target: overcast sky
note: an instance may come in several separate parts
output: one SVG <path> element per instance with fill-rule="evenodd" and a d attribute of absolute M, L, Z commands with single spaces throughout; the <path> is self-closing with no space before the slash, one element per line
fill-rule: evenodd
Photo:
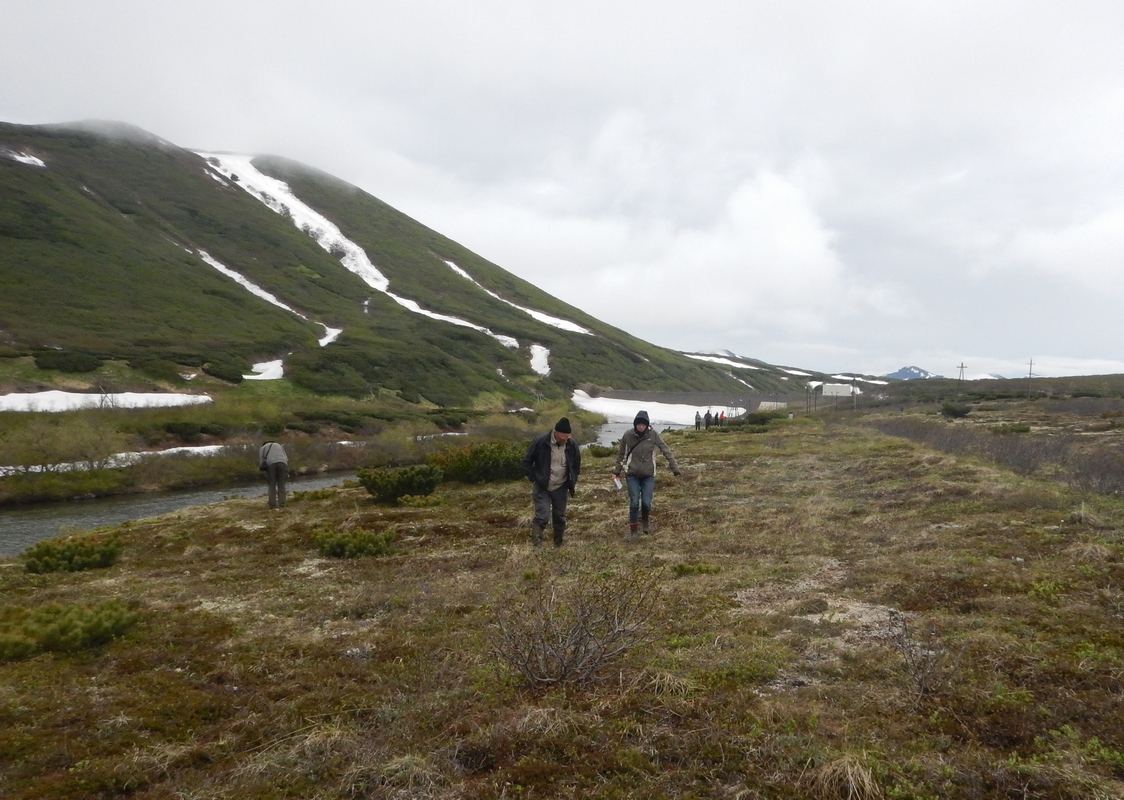
<path fill-rule="evenodd" d="M 0 11 L 0 120 L 31 124 L 94 118 L 130 122 L 188 148 L 282 154 L 336 174 L 586 312 L 657 344 L 689 351 L 723 350 L 794 367 L 883 374 L 909 364 L 952 377 L 987 373 L 1053 375 L 1124 372 L 1124 2 L 696 2 L 525 2 L 336 1 L 9 0 Z"/>

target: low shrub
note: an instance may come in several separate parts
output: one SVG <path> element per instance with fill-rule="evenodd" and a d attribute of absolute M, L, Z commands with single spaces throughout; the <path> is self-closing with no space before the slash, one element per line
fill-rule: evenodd
<path fill-rule="evenodd" d="M 971 413 L 971 407 L 961 403 L 946 402 L 942 404 L 941 415 L 951 418 L 962 418 Z"/>
<path fill-rule="evenodd" d="M 390 467 L 357 469 L 357 476 L 361 484 L 374 498 L 376 502 L 393 504 L 406 495 L 419 495 L 423 496 L 431 494 L 442 480 L 443 474 L 440 468 L 430 465 L 416 465 L 405 467 Z"/>
<path fill-rule="evenodd" d="M 522 459 L 527 446 L 518 442 L 490 441 L 431 454 L 426 460 L 428 465 L 440 469 L 446 480 L 468 483 L 482 483 L 523 478 Z"/>
<path fill-rule="evenodd" d="M 82 538 L 50 539 L 41 541 L 27 548 L 23 554 L 26 571 L 37 574 L 59 571 L 75 572 L 88 569 L 109 567 L 115 563 L 123 548 L 121 541 L 113 537 L 80 537 Z"/>
<path fill-rule="evenodd" d="M 309 501 L 332 499 L 337 496 L 338 490 L 334 487 L 324 487 L 324 488 L 302 491 L 293 491 L 290 498 L 292 502 Z"/>
<path fill-rule="evenodd" d="M 591 444 L 586 448 L 586 452 L 591 456 L 600 458 L 607 457 L 612 457 L 616 455 L 618 448 L 613 446 L 609 446 L 596 444 Z"/>
<path fill-rule="evenodd" d="M 209 362 L 202 367 L 205 373 L 226 382 L 238 384 L 244 380 L 242 370 L 237 366 L 233 364 L 225 362 Z"/>
<path fill-rule="evenodd" d="M 344 530 L 337 530 L 329 528 L 323 528 L 313 532 L 313 540 L 322 555 L 337 558 L 355 558 L 365 556 L 380 556 L 389 554 L 392 534 L 388 532 L 382 533 L 362 529 Z"/>
<path fill-rule="evenodd" d="M 103 364 L 103 360 L 91 354 L 76 352 L 56 350 L 45 350 L 35 354 L 34 361 L 37 368 L 47 370 L 56 370 L 65 372 L 78 373 L 90 372 L 98 369 Z"/>
<path fill-rule="evenodd" d="M 198 423 L 182 421 L 172 421 L 164 424 L 162 430 L 177 437 L 186 442 L 195 442 L 200 440 L 202 434 L 201 427 Z"/>
<path fill-rule="evenodd" d="M 1004 423 L 998 425 L 992 426 L 988 429 L 994 434 L 1000 435 L 1022 433 L 1029 433 L 1031 429 L 1028 423 Z"/>
<path fill-rule="evenodd" d="M 652 576 L 642 570 L 627 573 L 609 574 L 570 583 L 540 579 L 531 584 L 521 601 L 499 605 L 491 640 L 492 652 L 522 676 L 528 684 L 541 686 L 567 682 L 584 683 L 598 679 L 629 650 L 651 636 L 649 624 L 656 610 L 657 588 Z"/>
<path fill-rule="evenodd" d="M 94 604 L 70 604 L 52 603 L 32 609 L 16 606 L 0 606 L 0 660 L 16 660 L 29 657 L 41 651 L 72 652 L 104 644 L 125 632 L 139 620 L 139 614 L 128 610 L 122 601 L 114 599 Z"/>
<path fill-rule="evenodd" d="M 774 411 L 760 411 L 747 413 L 737 418 L 727 419 L 725 426 L 732 428 L 757 427 L 768 425 L 773 420 L 780 419 L 785 416 L 783 413 Z"/>

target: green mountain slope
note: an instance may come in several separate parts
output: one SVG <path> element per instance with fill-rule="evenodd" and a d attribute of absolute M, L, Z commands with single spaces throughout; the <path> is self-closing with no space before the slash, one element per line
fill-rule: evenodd
<path fill-rule="evenodd" d="M 0 126 L 0 267 L 5 291 L 0 293 L 0 334 L 11 352 L 58 348 L 121 358 L 161 358 L 186 364 L 225 362 L 240 365 L 283 357 L 288 379 L 317 391 L 364 395 L 381 388 L 442 404 L 464 404 L 483 394 L 507 396 L 514 401 L 536 395 L 561 396 L 583 382 L 622 389 L 747 391 L 726 366 L 693 360 L 628 335 L 560 301 L 349 184 L 298 163 L 275 157 L 254 158 L 253 168 L 285 182 L 296 197 L 334 223 L 390 281 L 390 291 L 436 314 L 455 317 L 519 342 L 510 348 L 486 333 L 411 311 L 343 267 L 335 254 L 197 155 L 136 128 L 108 122 L 67 126 Z M 737 371 L 762 392 L 786 389 L 780 372 Z M 204 253 L 289 308 L 279 308 L 205 261 Z M 590 331 L 582 334 L 545 323 L 511 304 L 565 319 Z M 532 344 L 550 350 L 550 375 L 542 376 L 531 368 Z M 339 338 L 322 348 L 325 327 L 343 330 Z M 446 263 L 470 274 L 471 283 Z"/>

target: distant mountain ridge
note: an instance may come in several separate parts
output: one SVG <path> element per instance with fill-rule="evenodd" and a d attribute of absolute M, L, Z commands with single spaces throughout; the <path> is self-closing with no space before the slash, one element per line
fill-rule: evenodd
<path fill-rule="evenodd" d="M 881 376 L 888 379 L 903 380 L 936 379 L 942 379 L 945 376 L 934 374 L 915 366 L 905 366 L 894 372 Z"/>
<path fill-rule="evenodd" d="M 346 182 L 308 166 L 278 157 L 191 152 L 134 126 L 102 121 L 67 125 L 25 126 L 0 123 L 0 262 L 7 290 L 0 294 L 0 355 L 15 355 L 50 348 L 145 364 L 211 365 L 228 374 L 248 373 L 253 363 L 280 362 L 286 378 L 313 391 L 361 396 L 385 390 L 443 405 L 507 400 L 513 405 L 538 396 L 566 396 L 577 385 L 677 391 L 785 391 L 795 379 L 821 373 L 777 367 L 731 354 L 683 354 L 647 343 L 569 306 Z"/>

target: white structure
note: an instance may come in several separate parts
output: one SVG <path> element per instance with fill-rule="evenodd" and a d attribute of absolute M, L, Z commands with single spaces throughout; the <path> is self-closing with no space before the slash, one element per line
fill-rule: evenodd
<path fill-rule="evenodd" d="M 850 397 L 854 392 L 854 387 L 850 384 L 840 384 L 824 383 L 822 389 L 822 395 L 825 397 Z"/>
<path fill-rule="evenodd" d="M 789 404 L 787 402 L 771 401 L 763 401 L 758 404 L 757 411 L 777 411 L 786 410 Z"/>

